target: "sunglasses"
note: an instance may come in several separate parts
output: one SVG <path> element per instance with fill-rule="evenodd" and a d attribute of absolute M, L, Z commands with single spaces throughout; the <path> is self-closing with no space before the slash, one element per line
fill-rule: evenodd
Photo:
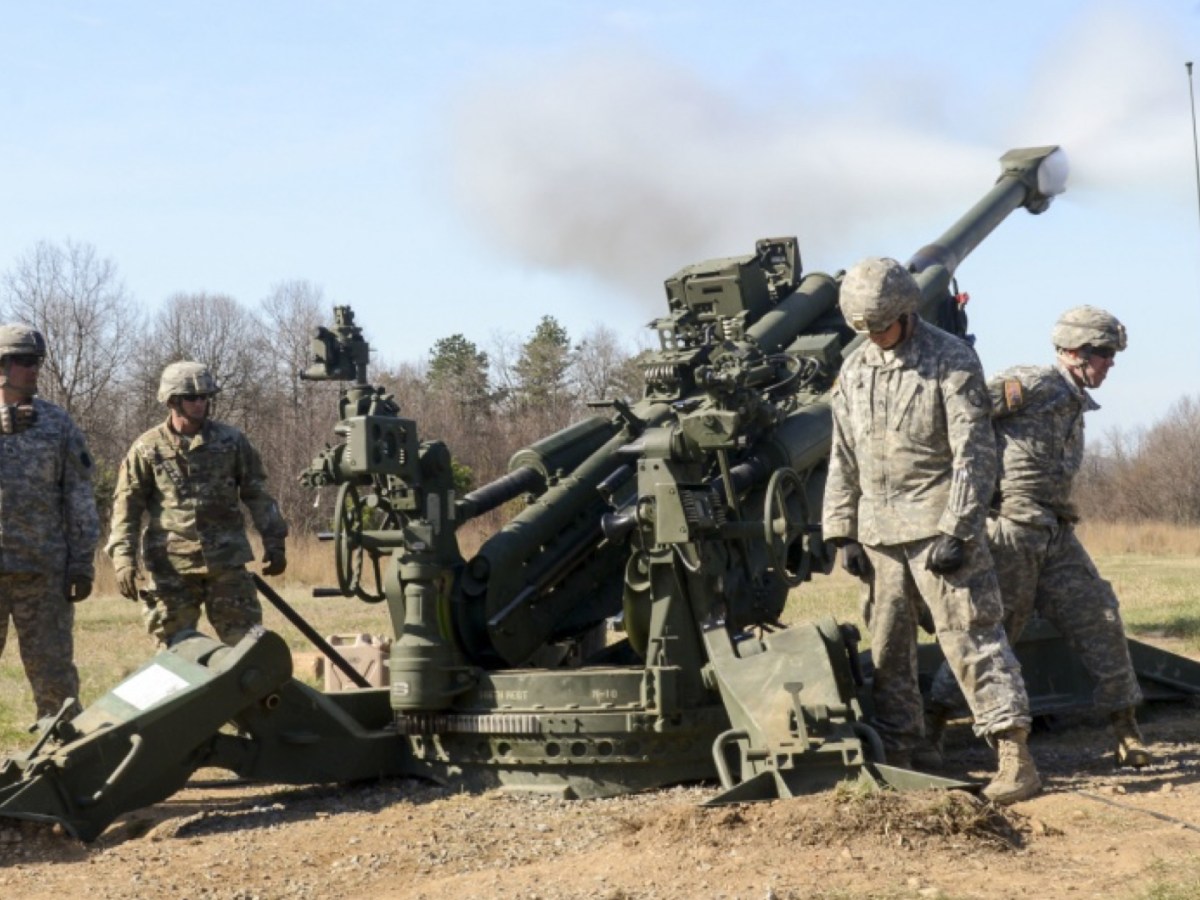
<path fill-rule="evenodd" d="M 30 368 L 41 365 L 43 360 L 41 356 L 30 354 L 12 354 L 6 358 L 12 363 L 22 367 Z"/>
<path fill-rule="evenodd" d="M 179 400 L 189 402 L 195 402 L 199 400 L 207 400 L 209 395 L 205 394 L 184 394 L 182 395 L 175 395 Z"/>
<path fill-rule="evenodd" d="M 1117 351 L 1113 348 L 1109 347 L 1091 347 L 1089 350 L 1089 354 L 1103 359 L 1110 360 L 1114 358 Z"/>

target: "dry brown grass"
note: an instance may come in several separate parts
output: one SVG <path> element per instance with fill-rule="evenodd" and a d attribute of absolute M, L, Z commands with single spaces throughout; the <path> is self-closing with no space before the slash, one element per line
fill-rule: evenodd
<path fill-rule="evenodd" d="M 1153 522 L 1133 523 L 1084 522 L 1076 529 L 1080 539 L 1094 557 L 1105 557 L 1125 555 L 1200 557 L 1200 528 Z"/>

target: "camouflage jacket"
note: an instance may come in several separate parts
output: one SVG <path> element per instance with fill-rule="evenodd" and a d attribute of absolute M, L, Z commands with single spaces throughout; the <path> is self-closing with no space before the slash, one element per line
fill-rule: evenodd
<path fill-rule="evenodd" d="M 62 408 L 36 397 L 32 400 L 37 419 L 30 428 L 10 434 L 0 434 L 0 572 L 65 572 L 68 577 L 94 577 L 94 553 L 100 531 L 92 483 L 93 463 L 82 434 Z"/>
<path fill-rule="evenodd" d="M 990 403 L 979 360 L 968 343 L 918 319 L 912 335 L 893 351 L 884 351 L 866 340 L 847 358 L 832 393 L 833 439 L 823 510 L 823 529 L 826 539 L 848 537 L 870 545 L 891 545 L 930 537 L 940 532 L 967 539 L 981 535 L 995 479 L 996 463 L 995 441 L 990 424 Z"/>
<path fill-rule="evenodd" d="M 1070 497 L 1073 480 L 1081 466 L 1084 448 L 1084 413 L 1099 408 L 1087 391 L 1077 385 L 1061 366 L 1017 366 L 998 374 L 988 382 L 993 404 L 993 421 L 999 456 L 998 496 L 1000 513 L 1009 519 L 1032 524 L 1054 524 L 1061 519 L 1074 521 L 1078 515 Z"/>
<path fill-rule="evenodd" d="M 110 539 L 106 548 L 117 568 L 136 565 L 138 535 L 145 517 L 145 530 L 140 534 L 143 561 L 150 574 L 214 572 L 243 565 L 253 559 L 238 501 L 246 505 L 266 548 L 282 548 L 289 530 L 267 488 L 266 474 L 259 455 L 243 432 L 234 427 L 209 420 L 191 440 L 182 439 L 167 422 L 138 437 L 121 466 L 116 487 Z"/>

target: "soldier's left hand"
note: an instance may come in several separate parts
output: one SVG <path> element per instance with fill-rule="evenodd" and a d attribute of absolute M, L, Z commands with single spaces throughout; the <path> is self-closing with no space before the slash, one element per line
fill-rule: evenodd
<path fill-rule="evenodd" d="M 286 569 L 287 564 L 285 551 L 281 548 L 276 548 L 265 551 L 262 561 L 263 563 L 262 574 L 266 576 L 275 576 L 283 574 Z"/>
<path fill-rule="evenodd" d="M 68 586 L 68 598 L 72 603 L 76 603 L 86 599 L 91 595 L 93 584 L 93 580 L 86 577 L 78 576 L 70 579 Z"/>

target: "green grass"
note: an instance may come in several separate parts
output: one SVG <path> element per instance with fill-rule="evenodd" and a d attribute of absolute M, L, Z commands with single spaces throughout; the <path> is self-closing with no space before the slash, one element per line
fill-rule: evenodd
<path fill-rule="evenodd" d="M 1104 576 L 1110 580 L 1121 601 L 1123 617 L 1130 635 L 1149 639 L 1170 638 L 1181 642 L 1177 649 L 1189 655 L 1200 655 L 1200 592 L 1196 589 L 1200 581 L 1200 559 L 1135 555 L 1098 558 L 1097 564 Z"/>
<path fill-rule="evenodd" d="M 1130 894 L 1130 900 L 1193 900 L 1200 895 L 1200 865 L 1194 864 L 1181 868 L 1157 862 L 1150 869 L 1153 879 L 1151 883 Z"/>
<path fill-rule="evenodd" d="M 1200 557 L 1178 555 L 1152 556 L 1141 553 L 1111 553 L 1097 557 L 1096 564 L 1117 590 L 1130 636 L 1167 644 L 1171 650 L 1200 658 Z M 76 659 L 81 675 L 81 691 L 85 705 L 99 697 L 151 657 L 155 646 L 144 631 L 138 606 L 111 594 L 90 599 L 77 608 Z M 390 636 L 392 632 L 386 604 L 367 604 L 347 598 L 313 599 L 306 588 L 294 585 L 283 591 L 286 600 L 323 635 L 360 633 Z M 785 623 L 810 621 L 826 617 L 857 624 L 863 632 L 865 647 L 868 636 L 859 613 L 859 586 L 855 580 L 837 568 L 830 576 L 818 576 L 793 592 L 783 616 Z M 28 746 L 32 741 L 26 729 L 34 719 L 32 697 L 20 663 L 15 637 L 10 631 L 9 643 L 0 661 L 0 755 Z M 266 626 L 282 635 L 297 653 L 313 651 L 307 639 L 276 610 L 264 603 Z"/>
<path fill-rule="evenodd" d="M 1095 557 L 1095 562 L 1102 575 L 1111 582 L 1120 599 L 1122 614 L 1129 636 L 1151 641 L 1169 639 L 1173 651 L 1200 657 L 1200 568 L 1200 557 L 1164 556 L 1113 553 Z M 869 636 L 859 613 L 859 583 L 838 568 L 828 576 L 819 575 L 793 591 L 783 617 L 786 623 L 806 621 L 826 616 L 857 624 L 864 636 L 864 647 Z"/>

